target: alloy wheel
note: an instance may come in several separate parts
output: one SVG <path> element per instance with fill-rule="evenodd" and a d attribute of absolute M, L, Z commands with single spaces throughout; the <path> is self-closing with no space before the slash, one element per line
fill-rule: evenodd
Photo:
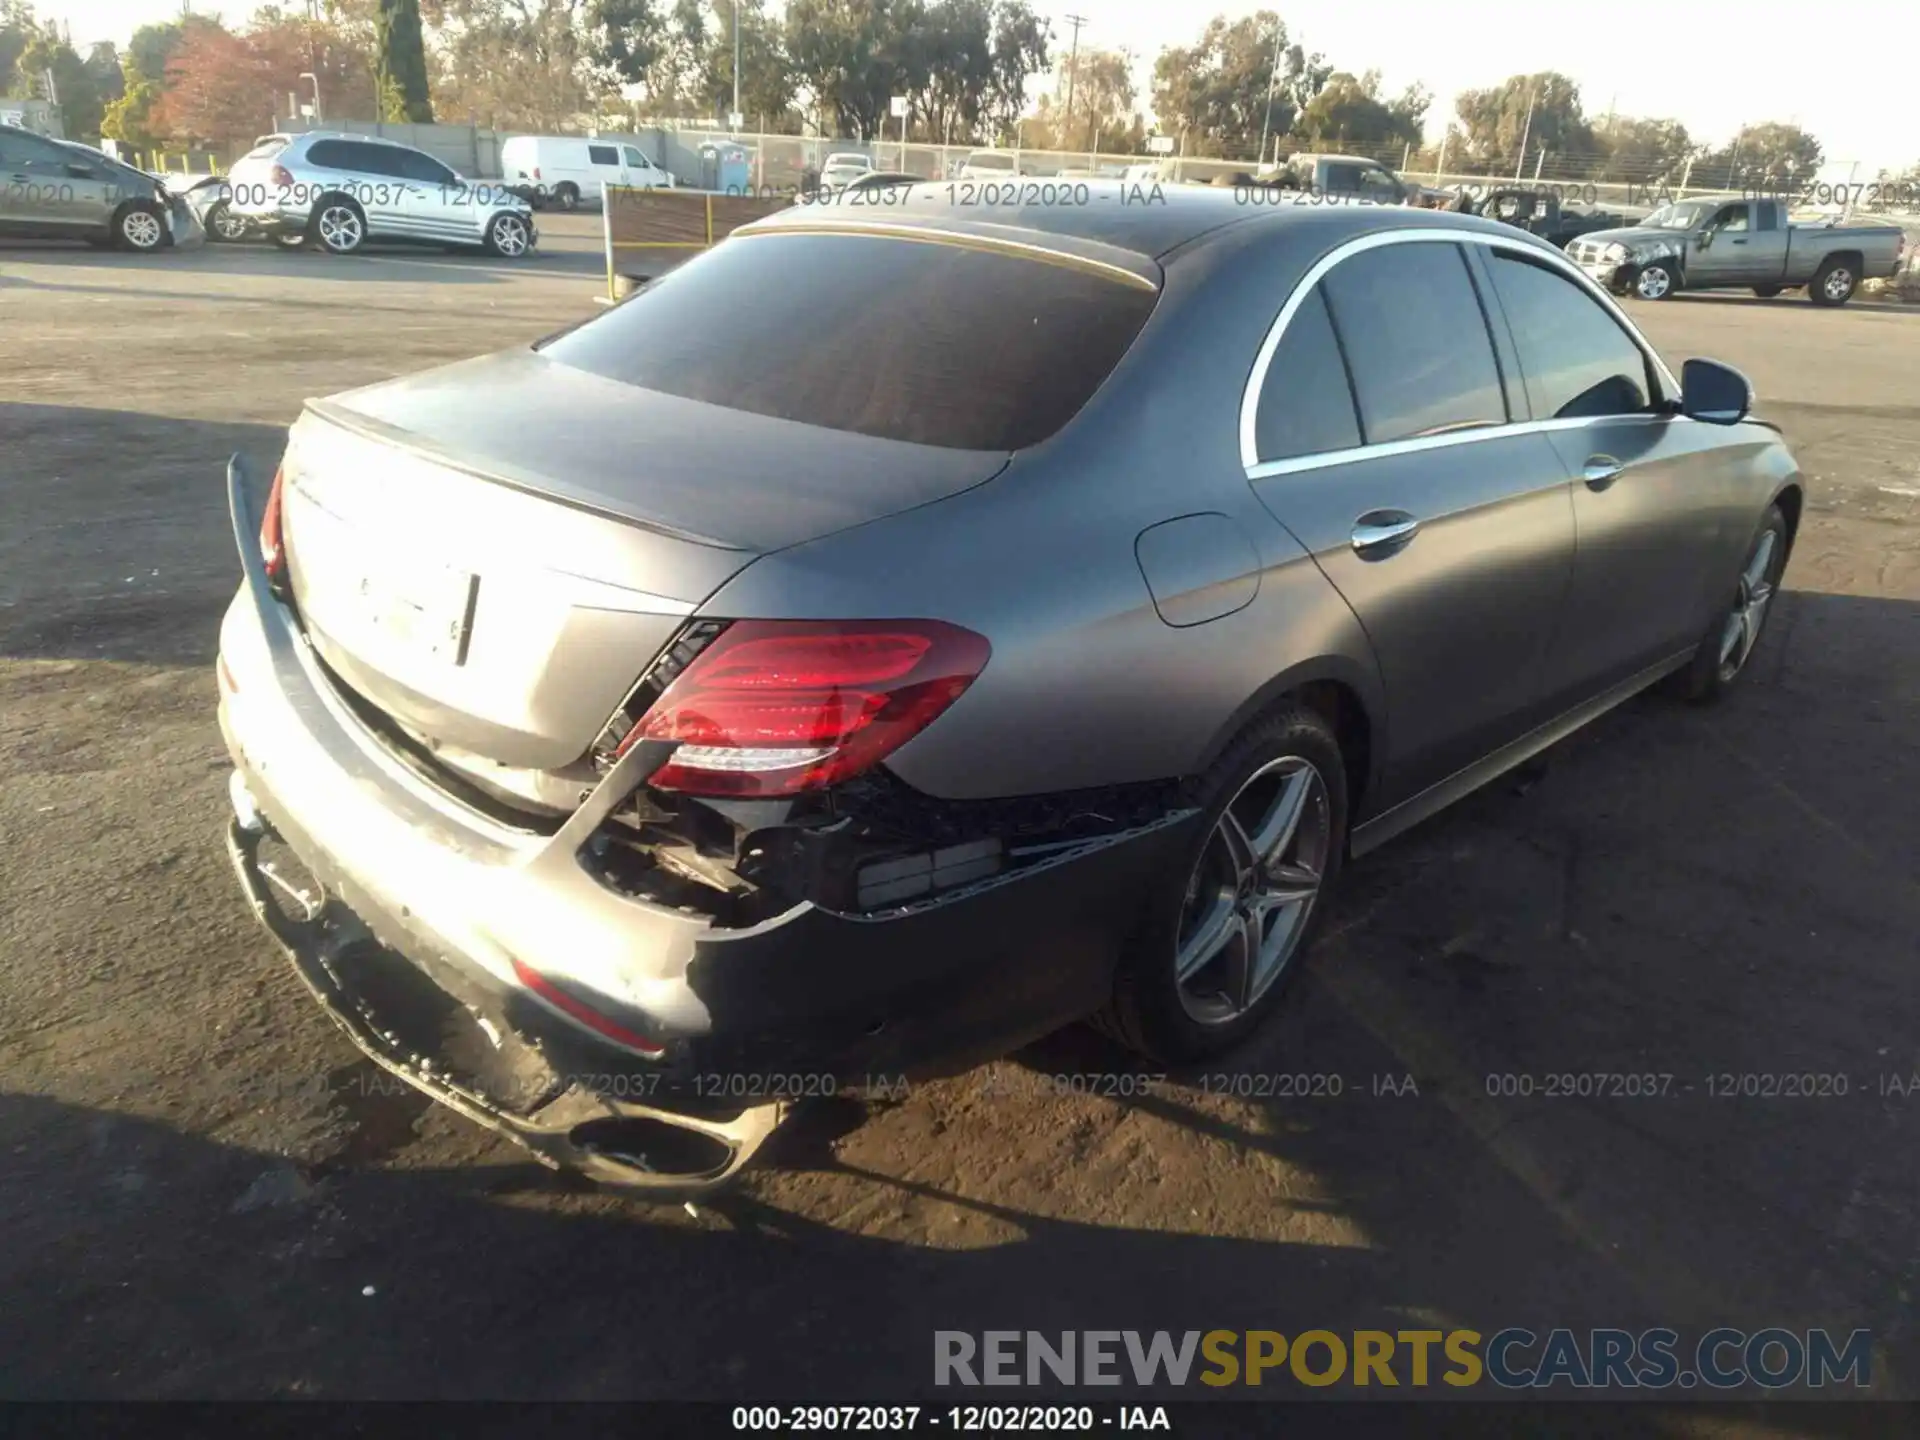
<path fill-rule="evenodd" d="M 1772 568 L 1778 545 L 1777 530 L 1770 528 L 1763 533 L 1739 579 L 1735 600 L 1723 630 L 1719 653 L 1719 679 L 1723 684 L 1732 680 L 1744 666 L 1757 643 L 1776 584 Z"/>
<path fill-rule="evenodd" d="M 364 236 L 364 229 L 358 213 L 344 206 L 331 206 L 322 211 L 318 223 L 318 233 L 323 244 L 330 250 L 345 253 L 358 248 Z"/>
<path fill-rule="evenodd" d="M 526 224 L 518 216 L 504 215 L 495 220 L 493 228 L 493 244 L 498 253 L 509 258 L 522 256 L 528 248 L 528 236 Z"/>
<path fill-rule="evenodd" d="M 1671 277 L 1665 269 L 1658 266 L 1654 266 L 1641 271 L 1636 283 L 1637 291 L 1641 298 L 1651 300 L 1663 299 L 1671 287 Z"/>
<path fill-rule="evenodd" d="M 121 233 L 129 245 L 138 250 L 149 250 L 159 246 L 162 236 L 161 226 L 157 217 L 145 210 L 133 210 L 128 212 L 121 222 Z"/>
<path fill-rule="evenodd" d="M 1193 1020 L 1209 1027 L 1231 1023 L 1257 1004 L 1291 964 L 1320 891 L 1331 849 L 1332 812 L 1325 780 L 1311 762 L 1299 756 L 1282 756 L 1261 767 L 1232 797 L 1209 836 L 1187 887 L 1175 955 L 1175 979 L 1182 1007 Z"/>
<path fill-rule="evenodd" d="M 246 237 L 248 225 L 244 218 L 234 213 L 229 207 L 221 206 L 213 216 L 213 229 L 222 240 L 237 241 Z"/>
<path fill-rule="evenodd" d="M 1842 301 L 1850 296 L 1854 283 L 1851 271 L 1844 267 L 1836 267 L 1829 272 L 1824 283 L 1824 289 L 1828 298 L 1835 301 Z"/>

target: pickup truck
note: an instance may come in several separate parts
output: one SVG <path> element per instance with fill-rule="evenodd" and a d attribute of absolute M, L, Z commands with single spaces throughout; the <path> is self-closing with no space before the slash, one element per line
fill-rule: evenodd
<path fill-rule="evenodd" d="M 1850 226 L 1790 223 L 1785 202 L 1777 197 L 1738 200 L 1710 199 L 1677 201 L 1661 207 L 1635 226 L 1586 234 L 1567 247 L 1568 255 L 1598 282 L 1616 292 L 1659 301 L 1681 290 L 1749 288 L 1768 299 L 1786 289 L 1805 285 L 1809 299 L 1818 306 L 1844 306 L 1864 279 L 1886 278 L 1897 272 L 1904 247 L 1904 232 L 1892 225 Z"/>
<path fill-rule="evenodd" d="M 1388 204 L 1435 208 L 1452 197 L 1449 193 L 1430 189 L 1404 179 L 1379 162 L 1364 157 L 1321 153 L 1295 153 L 1283 163 L 1268 182 L 1285 188 L 1306 190 L 1315 195 Z"/>

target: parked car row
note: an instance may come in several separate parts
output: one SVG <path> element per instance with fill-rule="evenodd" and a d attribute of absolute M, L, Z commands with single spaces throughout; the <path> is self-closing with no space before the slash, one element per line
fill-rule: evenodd
<path fill-rule="evenodd" d="M 171 247 L 185 248 L 203 243 L 207 235 L 194 208 L 160 181 L 93 148 L 73 142 L 51 139 L 20 127 L 0 124 L 0 236 L 33 239 L 69 239 L 145 253 Z"/>

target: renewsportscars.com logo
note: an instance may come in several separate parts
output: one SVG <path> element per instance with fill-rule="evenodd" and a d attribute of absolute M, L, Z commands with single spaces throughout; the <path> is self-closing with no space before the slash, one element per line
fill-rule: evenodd
<path fill-rule="evenodd" d="M 1291 1335 L 1269 1330 L 1017 1332 L 935 1331 L 934 1372 L 936 1386 L 1156 1385 L 1229 1387 L 1296 1384 L 1305 1386 L 1470 1387 L 1488 1384 L 1510 1389 L 1710 1389 L 1871 1386 L 1871 1332 L 1857 1329 L 1838 1340 L 1826 1329 L 1709 1330 L 1687 1346 L 1673 1329 L 1531 1330 L 1512 1326 L 1485 1337 L 1473 1330 L 1310 1330 Z"/>

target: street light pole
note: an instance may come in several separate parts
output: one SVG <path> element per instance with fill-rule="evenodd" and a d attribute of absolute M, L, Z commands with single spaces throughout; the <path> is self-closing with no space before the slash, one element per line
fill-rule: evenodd
<path fill-rule="evenodd" d="M 1281 43 L 1284 37 L 1284 27 L 1277 25 L 1273 56 L 1270 68 L 1269 86 L 1267 92 L 1259 154 L 1257 158 L 1256 167 L 1265 163 L 1267 144 L 1270 128 L 1272 103 L 1280 57 Z"/>
<path fill-rule="evenodd" d="M 733 7 L 734 54 L 733 67 L 733 98 L 732 113 L 737 116 L 740 112 L 740 86 L 741 40 L 739 6 L 741 0 L 734 0 Z"/>

